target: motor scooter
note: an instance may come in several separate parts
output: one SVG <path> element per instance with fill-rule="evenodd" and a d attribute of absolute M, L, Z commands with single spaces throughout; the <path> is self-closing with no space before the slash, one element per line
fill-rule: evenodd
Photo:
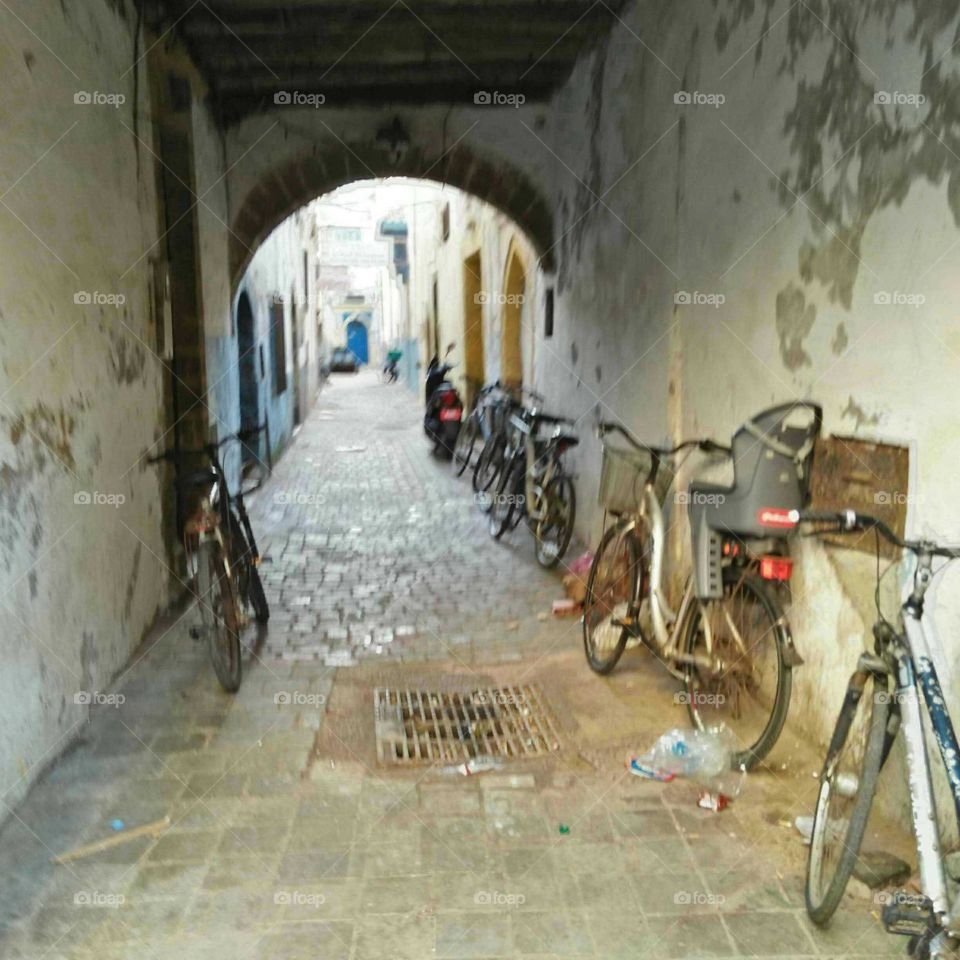
<path fill-rule="evenodd" d="M 443 363 L 435 354 L 428 365 L 426 376 L 424 429 L 427 436 L 434 444 L 434 453 L 450 459 L 452 455 L 460 429 L 463 415 L 463 403 L 455 386 L 446 378 L 453 365 L 445 362 L 454 345 L 450 344 L 445 353 Z"/>

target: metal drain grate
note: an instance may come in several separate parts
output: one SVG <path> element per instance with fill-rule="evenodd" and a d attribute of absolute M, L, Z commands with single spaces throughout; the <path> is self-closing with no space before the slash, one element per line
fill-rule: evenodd
<path fill-rule="evenodd" d="M 424 763 L 457 762 L 476 757 L 520 758 L 538 756 L 557 750 L 559 744 L 553 720 L 536 684 L 492 688 L 480 688 L 464 693 L 450 693 L 407 689 L 379 688 L 374 689 L 374 716 L 378 757 L 381 763 L 407 765 Z"/>

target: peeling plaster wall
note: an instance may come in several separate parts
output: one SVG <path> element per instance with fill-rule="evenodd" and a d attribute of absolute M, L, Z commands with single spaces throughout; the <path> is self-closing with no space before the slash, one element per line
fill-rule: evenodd
<path fill-rule="evenodd" d="M 579 533 L 593 543 L 601 531 L 602 513 L 596 506 L 601 458 L 600 445 L 591 428 L 596 418 L 620 419 L 639 435 L 658 442 L 670 432 L 674 407 L 679 405 L 678 386 L 671 369 L 671 347 L 676 335 L 671 309 L 677 258 L 677 213 L 685 184 L 676 176 L 685 146 L 677 120 L 666 107 L 658 117 L 644 105 L 671 104 L 676 82 L 625 28 L 614 30 L 593 55 L 581 61 L 554 103 L 545 138 L 549 141 L 556 219 L 554 252 L 558 263 L 555 282 L 555 333 L 546 341 L 538 328 L 536 386 L 552 401 L 562 399 L 567 413 L 580 418 L 580 446 L 570 453 L 577 475 Z M 648 5 L 645 29 L 652 35 L 669 38 L 676 14 L 670 5 Z"/>
<path fill-rule="evenodd" d="M 554 105 L 552 143 L 564 162 L 556 165 L 557 232 L 560 242 L 556 338 L 561 356 L 538 372 L 547 395 L 578 394 L 585 409 L 598 403 L 647 437 L 704 435 L 724 439 L 754 411 L 785 398 L 812 397 L 824 403 L 826 431 L 911 444 L 912 477 L 909 494 L 908 530 L 960 541 L 956 388 L 960 351 L 955 317 L 958 283 L 953 251 L 960 240 L 960 134 L 957 3 L 879 1 L 790 5 L 784 0 L 699 0 L 678 15 L 670 3 L 634 4 L 599 53 L 580 63 Z M 872 621 L 873 562 L 869 557 L 807 544 L 800 547 L 791 619 L 806 666 L 795 672 L 793 720 L 824 743 L 832 727 L 844 684 Z M 935 624 L 946 644 L 944 684 L 957 711 L 960 610 L 955 571 L 943 582 Z M 591 484 L 600 466 L 596 444 L 589 440 L 580 447 L 581 532 L 596 537 L 598 521 Z M 904 811 L 899 764 L 892 764 L 885 795 L 889 808 Z M 725 98 L 721 104 L 674 102 L 678 91 Z"/>
<path fill-rule="evenodd" d="M 0 676 L 0 790 L 7 805 L 19 799 L 40 770 L 81 728 L 90 708 L 83 697 L 106 689 L 168 597 L 161 527 L 157 470 L 142 468 L 138 458 L 161 433 L 162 372 L 150 346 L 155 343 L 149 296 L 149 249 L 157 233 L 145 64 L 132 67 L 144 46 L 134 41 L 136 14 L 130 3 L 63 4 L 52 0 L 13 0 L 1 16 L 5 41 L 0 56 L 0 115 L 5 133 L 0 144 L 0 288 L 0 630 L 4 664 Z"/>

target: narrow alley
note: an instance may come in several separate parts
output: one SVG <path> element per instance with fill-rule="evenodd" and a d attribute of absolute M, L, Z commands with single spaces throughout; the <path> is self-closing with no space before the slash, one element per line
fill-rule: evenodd
<path fill-rule="evenodd" d="M 829 932 L 815 931 L 802 911 L 803 848 L 791 820 L 810 809 L 817 760 L 794 736 L 785 736 L 789 764 L 750 776 L 743 797 L 721 815 L 698 809 L 691 784 L 645 782 L 626 773 L 622 758 L 686 714 L 670 697 L 676 685 L 641 653 L 606 683 L 583 664 L 579 621 L 539 617 L 562 592 L 558 576 L 535 565 L 528 536 L 497 544 L 488 535 L 467 483 L 429 453 L 415 399 L 368 373 L 333 377 L 251 511 L 263 542 L 265 582 L 273 611 L 266 634 L 248 654 L 242 688 L 232 697 L 214 684 L 204 646 L 189 636 L 193 607 L 150 637 L 106 702 L 95 707 L 82 737 L 14 811 L 0 835 L 4 925 L 1 954 L 19 960 L 236 957 L 268 960 L 547 957 L 893 957 L 896 943 L 865 910 L 843 910 Z M 539 685 L 558 732 L 558 750 L 471 777 L 430 765 L 397 772 L 376 762 L 372 698 L 375 687 L 440 690 L 530 684 Z M 58 864 L 51 859 L 110 836 L 118 819 L 126 828 L 160 823 L 155 832 Z"/>
<path fill-rule="evenodd" d="M 0 0 L 0 960 L 501 960 L 505 958 L 960 958 L 960 697 L 960 329 L 960 0 Z"/>

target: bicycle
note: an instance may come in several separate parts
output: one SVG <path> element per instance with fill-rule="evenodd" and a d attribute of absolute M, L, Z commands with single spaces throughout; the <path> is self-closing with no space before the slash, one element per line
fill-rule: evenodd
<path fill-rule="evenodd" d="M 507 458 L 507 451 L 511 444 L 511 436 L 513 429 L 510 422 L 514 412 L 521 412 L 525 409 L 506 388 L 501 386 L 502 394 L 492 405 L 490 413 L 491 431 L 477 459 L 472 476 L 472 485 L 476 504 L 483 513 L 489 513 L 493 504 L 493 496 L 490 491 L 496 489 Z M 526 395 L 538 403 L 543 401 L 543 397 L 535 391 L 521 387 L 520 396 Z"/>
<path fill-rule="evenodd" d="M 382 384 L 392 384 L 397 382 L 399 378 L 399 369 L 398 365 L 403 353 L 399 351 L 392 351 L 388 354 L 384 365 L 378 369 L 378 381 Z"/>
<path fill-rule="evenodd" d="M 524 410 L 511 416 L 514 438 L 506 453 L 503 466 L 500 472 L 489 521 L 489 530 L 494 539 L 500 539 L 508 529 L 514 529 L 524 517 L 534 536 L 536 557 L 539 564 L 548 569 L 556 566 L 567 550 L 573 532 L 576 510 L 575 488 L 560 459 L 564 453 L 579 443 L 577 437 L 562 432 L 561 427 L 574 425 L 574 421 L 564 417 L 550 415 L 536 410 Z M 538 435 L 539 428 L 550 424 L 556 428 L 551 436 L 545 439 Z"/>
<path fill-rule="evenodd" d="M 588 577 L 582 622 L 585 657 L 596 674 L 609 675 L 628 645 L 645 644 L 686 690 L 681 695 L 693 724 L 701 730 L 724 721 L 736 739 L 733 766 L 751 769 L 769 753 L 781 733 L 789 708 L 793 668 L 801 664 L 780 600 L 767 584 L 789 580 L 792 562 L 779 552 L 759 553 L 763 544 L 786 537 L 789 511 L 803 505 L 810 453 L 821 422 L 821 409 L 813 404 L 784 404 L 761 412 L 736 432 L 730 448 L 702 438 L 667 448 L 642 444 L 619 423 L 602 422 L 597 426 L 604 448 L 599 501 L 616 519 L 600 540 Z M 696 482 L 674 500 L 687 506 L 692 542 L 692 565 L 676 612 L 664 594 L 666 538 L 663 504 L 673 481 L 677 455 L 694 450 L 733 458 L 733 486 Z M 813 415 L 802 429 L 786 422 L 798 408 Z M 608 443 L 610 433 L 620 435 L 629 448 Z"/>
<path fill-rule="evenodd" d="M 797 523 L 831 524 L 814 533 L 874 531 L 893 545 L 914 555 L 917 564 L 900 609 L 903 629 L 898 629 L 884 618 L 879 601 L 879 577 L 875 599 L 879 618 L 873 628 L 874 650 L 862 654 L 848 686 L 823 767 L 813 823 L 805 887 L 806 909 L 813 922 L 825 927 L 836 910 L 857 861 L 879 775 L 901 727 L 905 736 L 907 775 L 918 856 L 922 893 L 919 897 L 901 892 L 887 899 L 881 917 L 887 932 L 911 937 L 908 950 L 912 957 L 931 958 L 954 956 L 960 947 L 960 914 L 950 900 L 939 841 L 940 834 L 923 722 L 919 687 L 953 795 L 956 815 L 960 820 L 960 748 L 940 684 L 929 637 L 923 623 L 926 594 L 934 579 L 933 560 L 960 558 L 960 548 L 947 547 L 928 540 L 904 540 L 876 517 L 849 510 L 838 513 L 797 513 Z"/>
<path fill-rule="evenodd" d="M 233 692 L 239 689 L 242 676 L 240 633 L 249 621 L 251 612 L 257 623 L 264 624 L 269 621 L 269 608 L 258 569 L 261 559 L 243 499 L 262 485 L 264 478 L 245 490 L 231 495 L 220 458 L 220 448 L 233 441 L 246 444 L 265 428 L 259 427 L 236 433 L 196 449 L 176 449 L 148 458 L 148 462 L 172 461 L 179 475 L 184 455 L 205 456 L 210 467 L 176 478 L 180 488 L 199 487 L 202 491 L 198 505 L 182 527 L 188 570 L 193 580 L 202 623 L 215 673 L 224 691 Z"/>
<path fill-rule="evenodd" d="M 493 432 L 497 401 L 495 394 L 502 389 L 499 381 L 481 388 L 477 395 L 471 412 L 461 427 L 454 449 L 452 461 L 454 475 L 461 476 L 470 464 L 477 441 L 485 444 Z"/>

